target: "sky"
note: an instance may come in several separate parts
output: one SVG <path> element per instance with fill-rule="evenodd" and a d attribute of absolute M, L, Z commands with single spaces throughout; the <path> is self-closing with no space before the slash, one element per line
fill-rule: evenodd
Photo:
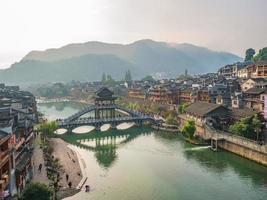
<path fill-rule="evenodd" d="M 267 0 L 0 0 L 0 68 L 6 68 L 11 64 L 19 61 L 28 53 L 33 50 L 44 50 L 50 48 L 57 48 L 70 43 L 77 43 L 91 41 L 100 41 L 112 43 L 130 43 L 142 39 L 149 39 L 174 43 L 190 43 L 201 46 L 207 47 L 213 50 L 230 52 L 243 57 L 246 49 L 251 47 L 257 49 L 267 46 Z"/>

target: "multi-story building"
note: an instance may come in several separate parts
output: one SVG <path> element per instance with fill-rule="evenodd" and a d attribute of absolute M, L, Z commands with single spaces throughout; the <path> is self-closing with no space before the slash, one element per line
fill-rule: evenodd
<path fill-rule="evenodd" d="M 136 99 L 140 99 L 144 100 L 148 97 L 147 96 L 146 90 L 145 90 L 141 88 L 130 88 L 128 91 L 128 97 L 131 98 Z"/>
<path fill-rule="evenodd" d="M 258 62 L 254 64 L 248 66 L 247 69 L 248 73 L 248 77 L 255 78 L 267 78 L 267 61 L 262 61 Z"/>
<path fill-rule="evenodd" d="M 197 100 L 199 101 L 203 101 L 209 103 L 211 102 L 211 97 L 208 90 L 206 89 L 207 90 L 203 89 L 205 90 L 198 90 L 197 93 Z"/>
<path fill-rule="evenodd" d="M 2 142 L 1 145 L 1 149 L 8 149 L 9 164 L 4 164 L 3 172 L 0 173 L 6 175 L 3 177 L 7 177 L 6 174 L 8 171 L 8 186 L 4 188 L 5 184 L 1 188 L 6 192 L 3 194 L 9 194 L 13 195 L 16 194 L 20 195 L 25 186 L 26 182 L 31 178 L 33 172 L 32 169 L 32 148 L 34 132 L 33 131 L 33 126 L 37 121 L 36 108 L 36 104 L 34 96 L 28 92 L 20 91 L 18 87 L 5 87 L 0 88 L 0 134 L 6 136 L 3 138 L 9 138 L 8 145 L 5 139 L 5 141 L 2 148 Z M 1 181 L 5 183 L 7 182 Z"/>
<path fill-rule="evenodd" d="M 266 84 L 266 80 L 263 78 L 250 78 L 246 80 L 241 84 L 241 88 L 244 93 L 245 91 L 254 87 L 262 87 L 264 88 Z"/>
<path fill-rule="evenodd" d="M 226 65 L 218 70 L 218 75 L 222 76 L 228 79 L 233 78 L 239 77 L 242 76 L 247 76 L 242 74 L 246 72 L 246 66 L 253 64 L 253 62 L 251 61 L 247 61 L 245 62 L 239 62 L 232 64 Z"/>
<path fill-rule="evenodd" d="M 10 152 L 11 150 L 10 145 L 10 141 L 11 135 L 10 135 L 3 131 L 0 131 L 0 199 L 3 198 L 4 198 L 9 195 L 9 191 L 10 177 L 11 159 Z"/>
<path fill-rule="evenodd" d="M 164 85 L 157 85 L 149 89 L 148 94 L 148 98 L 150 101 L 159 103 L 164 104 L 178 104 L 179 102 L 178 96 L 179 92 L 179 91 L 175 84 L 168 84 Z"/>
<path fill-rule="evenodd" d="M 180 90 L 179 98 L 179 102 L 182 103 L 190 103 L 194 102 L 195 99 L 193 98 L 195 97 L 194 94 L 194 90 L 191 88 L 188 88 Z"/>
<path fill-rule="evenodd" d="M 250 108 L 257 110 L 261 112 L 263 112 L 264 108 L 264 98 L 266 94 L 266 89 L 259 88 L 255 87 L 253 87 L 244 92 L 244 103 L 245 107 Z"/>

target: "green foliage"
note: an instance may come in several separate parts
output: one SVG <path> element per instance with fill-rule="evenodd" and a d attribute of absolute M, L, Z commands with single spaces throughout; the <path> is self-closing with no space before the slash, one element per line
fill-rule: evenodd
<path fill-rule="evenodd" d="M 105 83 L 106 81 L 106 76 L 105 71 L 102 75 L 102 83 Z"/>
<path fill-rule="evenodd" d="M 142 81 L 146 81 L 153 82 L 154 80 L 154 78 L 150 75 L 145 76 L 142 80 Z"/>
<path fill-rule="evenodd" d="M 254 60 L 255 62 L 260 61 L 267 61 L 267 47 L 264 48 L 259 50 L 259 53 L 254 56 Z"/>
<path fill-rule="evenodd" d="M 45 122 L 41 123 L 38 127 L 38 131 L 41 132 L 46 136 L 52 136 L 57 129 L 58 126 L 56 122 L 54 121 L 50 121 L 52 122 Z"/>
<path fill-rule="evenodd" d="M 252 126 L 254 130 L 254 131 L 256 134 L 256 139 L 258 142 L 260 132 L 262 131 L 263 126 L 262 122 L 257 114 L 255 114 L 252 119 Z"/>
<path fill-rule="evenodd" d="M 195 121 L 193 120 L 188 120 L 184 125 L 182 129 L 182 133 L 186 135 L 189 139 L 193 139 L 194 138 L 194 134 L 196 130 L 196 128 Z"/>
<path fill-rule="evenodd" d="M 178 110 L 180 114 L 183 114 L 185 112 L 185 108 L 189 106 L 187 105 L 189 104 L 183 103 L 179 105 Z"/>
<path fill-rule="evenodd" d="M 253 59 L 254 54 L 255 56 L 255 50 L 251 48 L 247 49 L 246 52 L 245 61 L 252 61 Z"/>
<path fill-rule="evenodd" d="M 50 188 L 46 185 L 42 183 L 38 183 L 39 182 L 35 183 L 29 183 L 24 190 L 22 195 L 21 200 L 50 200 L 52 195 L 52 192 Z"/>
<path fill-rule="evenodd" d="M 166 123 L 170 125 L 177 125 L 177 121 L 175 116 L 173 114 L 169 114 L 167 118 L 166 119 Z"/>
<path fill-rule="evenodd" d="M 106 77 L 106 80 L 104 84 L 111 86 L 115 85 L 116 81 L 112 78 L 112 76 L 108 74 Z"/>
<path fill-rule="evenodd" d="M 57 97 L 64 97 L 69 95 L 70 93 L 69 88 L 65 85 L 61 83 L 58 83 L 54 84 L 50 86 L 44 86 L 40 87 L 37 89 L 37 93 L 41 96 L 50 98 Z"/>
<path fill-rule="evenodd" d="M 256 114 L 252 117 L 248 118 L 244 118 L 229 127 L 230 132 L 231 132 L 238 135 L 252 139 L 254 139 L 258 140 L 263 127 L 262 120 L 258 114 Z"/>

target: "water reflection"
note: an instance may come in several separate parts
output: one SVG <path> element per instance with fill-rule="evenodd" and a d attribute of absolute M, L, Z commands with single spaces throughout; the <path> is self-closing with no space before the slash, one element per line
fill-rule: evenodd
<path fill-rule="evenodd" d="M 96 159 L 99 165 L 105 169 L 107 169 L 114 165 L 118 157 L 116 150 L 126 144 L 132 141 L 136 138 L 141 135 L 147 134 L 151 134 L 151 129 L 143 128 L 133 128 L 126 130 L 112 130 L 104 132 L 92 132 L 89 134 L 78 135 L 72 134 L 65 134 L 63 137 L 69 142 L 78 146 L 89 150 L 93 152 Z"/>
<path fill-rule="evenodd" d="M 55 109 L 55 110 L 59 111 L 63 111 L 66 107 L 68 107 L 72 109 L 79 110 L 85 107 L 86 105 L 87 104 L 83 104 L 74 102 L 52 102 L 50 103 L 42 103 L 38 104 L 39 107 L 50 108 L 54 107 Z"/>
<path fill-rule="evenodd" d="M 189 161 L 199 165 L 208 173 L 212 172 L 220 176 L 224 176 L 227 172 L 232 171 L 239 175 L 239 177 L 248 181 L 252 181 L 254 184 L 262 186 L 267 190 L 267 167 L 263 166 L 252 161 L 250 161 L 232 153 L 222 150 L 218 152 L 211 151 L 208 147 L 195 146 L 185 142 L 182 136 L 172 134 L 172 133 L 161 132 L 160 134 L 156 134 L 154 137 L 162 143 L 164 143 L 169 146 L 173 143 L 181 148 L 184 157 Z"/>

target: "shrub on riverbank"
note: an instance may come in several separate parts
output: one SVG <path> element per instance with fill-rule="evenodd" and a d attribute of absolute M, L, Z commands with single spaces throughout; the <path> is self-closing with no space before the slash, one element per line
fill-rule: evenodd
<path fill-rule="evenodd" d="M 36 183 L 31 183 L 27 184 L 25 190 L 24 190 L 22 195 L 21 200 L 50 200 L 52 196 L 52 190 L 46 185 L 42 183 L 38 183 L 38 182 Z"/>
<path fill-rule="evenodd" d="M 189 139 L 193 139 L 194 138 L 194 134 L 196 130 L 196 128 L 195 121 L 193 120 L 188 120 L 184 125 L 182 129 L 182 133 L 186 135 Z"/>
<path fill-rule="evenodd" d="M 256 114 L 252 117 L 242 118 L 241 120 L 232 125 L 230 125 L 229 130 L 230 132 L 247 138 L 256 140 L 258 141 L 262 133 L 263 127 L 264 126 L 262 120 L 263 122 L 262 116 Z"/>

